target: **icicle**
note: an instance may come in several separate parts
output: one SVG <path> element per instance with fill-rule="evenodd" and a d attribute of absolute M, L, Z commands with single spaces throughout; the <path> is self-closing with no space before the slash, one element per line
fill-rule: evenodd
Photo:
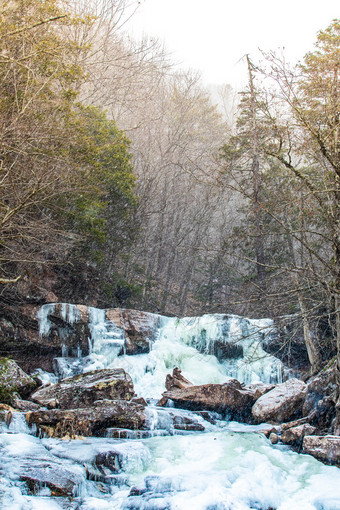
<path fill-rule="evenodd" d="M 41 336 L 48 335 L 50 331 L 51 323 L 48 317 L 51 312 L 54 312 L 56 304 L 54 303 L 50 303 L 52 304 L 46 304 L 42 306 L 39 310 L 37 314 L 37 317 L 39 321 L 39 335 Z"/>

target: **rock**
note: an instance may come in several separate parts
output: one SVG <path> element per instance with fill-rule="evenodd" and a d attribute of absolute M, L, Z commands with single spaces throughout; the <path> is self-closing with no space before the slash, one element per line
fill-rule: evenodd
<path fill-rule="evenodd" d="M 242 419 L 249 418 L 250 410 L 254 402 L 254 398 L 253 393 L 243 388 L 240 382 L 234 379 L 232 379 L 223 384 L 209 384 L 197 386 L 191 386 L 186 388 L 173 390 L 164 392 L 163 396 L 172 400 L 178 405 L 193 410 L 207 410 L 227 412 L 232 419 Z"/>
<path fill-rule="evenodd" d="M 334 362 L 332 365 L 327 368 L 323 370 L 315 376 L 310 379 L 307 384 L 307 392 L 305 401 L 303 407 L 303 414 L 307 415 L 317 406 L 318 402 L 326 396 L 331 396 L 335 392 L 336 388 L 336 367 Z"/>
<path fill-rule="evenodd" d="M 16 398 L 13 403 L 14 408 L 19 411 L 25 412 L 39 410 L 41 406 L 40 405 L 30 401 L 17 398 Z"/>
<path fill-rule="evenodd" d="M 34 411 L 26 414 L 26 420 L 29 425 L 35 424 L 40 432 L 48 436 L 53 437 L 63 437 L 67 436 L 71 438 L 78 436 L 100 436 L 100 431 L 110 427 L 133 429 L 145 428 L 146 420 L 145 408 L 141 405 L 122 400 L 101 400 L 93 403 L 90 408 L 83 408 L 63 410 L 59 409 Z"/>
<path fill-rule="evenodd" d="M 223 342 L 217 339 L 212 345 L 211 354 L 215 355 L 220 361 L 228 359 L 233 359 L 242 358 L 244 353 L 243 350 L 243 346 L 236 342 L 223 343 Z"/>
<path fill-rule="evenodd" d="M 180 409 L 176 409 L 172 408 L 164 408 L 154 409 L 150 408 L 146 409 L 147 420 L 145 426 L 148 429 L 152 432 L 157 431 L 162 431 L 162 433 L 173 435 L 174 430 L 193 431 L 201 431 L 205 430 L 202 418 L 193 413 Z"/>
<path fill-rule="evenodd" d="M 131 400 L 131 402 L 138 404 L 140 404 L 146 407 L 147 406 L 148 406 L 147 402 L 146 401 L 143 397 L 133 397 Z"/>
<path fill-rule="evenodd" d="M 130 400 L 134 395 L 134 387 L 130 376 L 122 369 L 103 369 L 74 376 L 63 380 L 56 384 L 45 386 L 37 390 L 31 397 L 34 401 L 42 406 L 53 408 L 59 407 L 63 409 L 72 409 L 91 406 L 95 401 L 104 399 L 115 400 Z"/>
<path fill-rule="evenodd" d="M 314 408 L 312 409 L 308 415 L 294 421 L 282 424 L 280 429 L 283 431 L 289 428 L 295 427 L 304 424 L 309 423 L 317 428 L 317 432 L 314 432 L 314 434 L 320 434 L 327 433 L 331 429 L 335 414 L 335 406 L 334 402 L 332 398 L 327 396 L 322 399 L 318 401 Z"/>
<path fill-rule="evenodd" d="M 308 393 L 312 392 L 317 393 L 323 395 L 331 395 L 336 388 L 336 365 L 334 361 L 330 366 L 321 371 L 315 376 L 310 379 L 307 384 L 307 391 Z"/>
<path fill-rule="evenodd" d="M 335 402 L 332 397 L 328 396 L 324 396 L 320 401 L 319 399 L 314 408 L 310 413 L 309 416 L 313 416 L 312 424 L 317 426 L 319 429 L 325 433 L 330 432 L 330 429 L 335 418 L 336 412 Z"/>
<path fill-rule="evenodd" d="M 301 320 L 296 321 L 297 317 L 289 316 L 276 321 L 273 334 L 267 334 L 262 343 L 263 349 L 268 353 L 277 357 L 287 366 L 299 370 L 309 367 L 308 355 L 304 339 L 303 330 L 300 326 Z"/>
<path fill-rule="evenodd" d="M 288 429 L 300 426 L 305 424 L 308 423 L 308 417 L 304 417 L 297 420 L 292 421 L 283 423 L 280 426 L 280 431 L 283 432 L 287 430 Z"/>
<path fill-rule="evenodd" d="M 207 411 L 195 411 L 195 415 L 196 414 L 200 416 L 206 421 L 214 425 L 216 424 L 217 420 L 222 420 L 222 415 L 215 412 Z"/>
<path fill-rule="evenodd" d="M 119 451 L 113 450 L 98 453 L 90 463 L 86 463 L 86 468 L 87 478 L 91 480 L 100 481 L 106 484 L 112 485 L 113 484 L 118 485 L 119 476 L 118 478 L 117 475 L 121 471 L 123 459 L 123 455 Z M 120 481 L 126 484 L 127 480 L 125 479 Z M 108 486 L 106 492 L 110 492 Z"/>
<path fill-rule="evenodd" d="M 266 393 L 274 388 L 275 386 L 276 385 L 267 383 L 258 382 L 260 383 L 255 383 L 251 384 L 247 387 L 249 390 L 254 392 L 254 396 L 255 400 L 256 400 Z"/>
<path fill-rule="evenodd" d="M 77 357 L 80 350 L 83 355 L 89 354 L 89 338 L 91 338 L 90 319 L 90 308 L 83 305 L 77 305 L 65 303 L 50 303 L 45 305 L 37 311 L 37 317 L 39 320 L 39 329 L 41 341 L 50 346 L 59 350 L 58 357 L 65 353 Z"/>
<path fill-rule="evenodd" d="M 278 435 L 276 433 L 272 432 L 271 434 L 270 432 L 269 439 L 272 444 L 277 444 L 279 440 Z"/>
<path fill-rule="evenodd" d="M 123 327 L 125 334 L 125 347 L 126 353 L 131 355 L 150 352 L 150 345 L 155 339 L 155 333 L 159 324 L 159 316 L 155 314 L 133 310 L 123 309 L 122 311 Z M 109 318 L 109 310 L 105 313 Z"/>
<path fill-rule="evenodd" d="M 173 421 L 174 428 L 175 430 L 194 431 L 204 431 L 205 427 L 196 420 L 193 418 L 186 416 L 173 415 L 172 417 Z"/>
<path fill-rule="evenodd" d="M 55 356 L 61 355 L 62 349 L 60 342 L 56 343 L 53 337 L 51 343 L 48 338 L 42 338 L 39 334 L 39 323 L 37 317 L 37 313 L 41 305 L 24 302 L 20 304 L 20 300 L 16 295 L 13 305 L 2 302 L 0 307 L 3 318 L 0 322 L 0 349 L 6 356 L 14 358 L 20 367 L 28 373 L 32 372 L 35 368 L 41 368 L 47 371 L 52 371 L 52 361 Z"/>
<path fill-rule="evenodd" d="M 16 291 L 21 300 L 31 303 L 41 304 L 46 303 L 57 302 L 58 298 L 53 291 L 52 288 L 56 280 L 56 275 L 53 276 L 51 281 L 51 272 L 48 276 L 46 271 L 43 271 L 43 274 L 37 275 L 36 276 L 30 275 L 30 278 L 20 278 L 16 285 Z M 42 288 L 42 280 L 44 286 Z"/>
<path fill-rule="evenodd" d="M 94 460 L 94 464 L 103 471 L 103 468 L 108 468 L 112 474 L 112 472 L 117 473 L 121 470 L 122 466 L 122 462 L 123 458 L 121 452 L 113 450 L 102 452 L 97 454 Z"/>
<path fill-rule="evenodd" d="M 168 374 L 166 377 L 165 386 L 168 391 L 178 388 L 180 389 L 185 388 L 192 386 L 194 385 L 181 374 L 181 370 L 177 367 L 176 366 L 173 370 L 173 374 L 172 375 Z"/>
<path fill-rule="evenodd" d="M 303 400 L 304 400 L 306 391 L 306 386 L 304 382 L 293 377 L 284 383 L 279 384 L 273 389 L 259 398 L 255 403 L 252 409 L 252 414 L 257 422 L 269 422 L 278 423 L 302 414 L 301 413 Z"/>
<path fill-rule="evenodd" d="M 303 438 L 306 436 L 312 435 L 316 432 L 316 428 L 307 423 L 289 428 L 283 431 L 280 438 L 283 443 L 286 444 L 298 447 L 302 447 Z"/>
<path fill-rule="evenodd" d="M 12 419 L 13 414 L 12 410 L 6 409 L 1 409 L 0 407 L 0 425 L 4 423 L 7 427 L 9 425 Z"/>
<path fill-rule="evenodd" d="M 119 308 L 102 310 L 82 305 L 59 303 L 51 303 L 46 305 L 38 311 L 40 325 L 41 339 L 45 344 L 59 349 L 61 354 L 61 349 L 66 350 L 69 356 L 77 357 L 79 349 L 85 357 L 89 352 L 89 338 L 94 338 L 95 330 L 94 325 L 101 323 L 108 334 L 108 339 L 114 341 L 115 336 L 110 335 L 113 330 L 116 334 L 116 338 L 121 341 L 116 343 L 118 349 L 121 345 L 121 353 L 132 354 L 146 353 L 150 351 L 150 345 L 155 339 L 155 335 L 161 316 L 151 313 Z"/>
<path fill-rule="evenodd" d="M 163 396 L 161 398 L 156 404 L 157 407 L 165 407 L 167 404 L 169 399 Z"/>
<path fill-rule="evenodd" d="M 328 436 L 313 436 L 305 435 L 303 442 L 303 452 L 309 454 L 313 456 L 319 460 L 332 464 L 340 465 L 340 436 L 326 435 Z"/>
<path fill-rule="evenodd" d="M 15 410 L 14 408 L 9 405 L 2 403 L 0 403 L 0 411 L 9 411 L 14 412 Z"/>
<path fill-rule="evenodd" d="M 30 458 L 30 462 L 25 465 L 25 471 L 20 475 L 20 479 L 26 483 L 31 493 L 34 494 L 38 493 L 42 487 L 48 487 L 51 491 L 53 496 L 61 497 L 74 496 L 77 490 L 83 481 L 83 478 L 78 474 L 68 469 L 65 466 L 49 460 L 43 461 L 35 461 Z"/>
<path fill-rule="evenodd" d="M 264 426 L 257 430 L 258 433 L 262 433 L 265 437 L 270 438 L 270 436 L 272 433 L 278 435 L 279 427 L 275 427 L 271 425 L 264 424 L 262 425 Z"/>
<path fill-rule="evenodd" d="M 15 361 L 4 358 L 0 358 L 0 401 L 9 404 L 13 402 L 17 393 L 21 396 L 26 396 L 34 390 L 37 386 L 36 381 L 28 375 L 19 367 Z"/>

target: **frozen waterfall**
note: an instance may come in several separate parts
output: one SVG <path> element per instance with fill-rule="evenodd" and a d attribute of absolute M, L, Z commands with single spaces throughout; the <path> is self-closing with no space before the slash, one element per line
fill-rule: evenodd
<path fill-rule="evenodd" d="M 157 328 L 152 335 L 154 339 L 150 344 L 150 352 L 133 356 L 125 354 L 125 332 L 112 321 L 108 320 L 104 310 L 88 307 L 89 348 L 88 356 L 70 358 L 64 348 L 66 355 L 56 360 L 56 370 L 60 377 L 67 377 L 79 373 L 97 369 L 118 367 L 123 368 L 132 376 L 137 394 L 151 398 L 159 398 L 164 389 L 165 376 L 175 367 L 180 368 L 184 376 L 195 384 L 216 383 L 223 383 L 229 378 L 235 378 L 247 384 L 259 382 L 280 382 L 289 374 L 279 359 L 265 352 L 261 344 L 276 332 L 271 319 L 253 320 L 234 315 L 214 314 L 207 314 L 200 317 L 191 317 L 179 318 L 158 316 Z M 51 323 L 49 316 L 54 314 L 53 305 L 44 305 L 39 312 L 40 328 L 41 334 L 48 334 Z M 65 322 L 70 325 L 80 319 L 75 305 L 62 305 L 62 315 Z M 61 337 L 66 334 L 62 329 Z"/>

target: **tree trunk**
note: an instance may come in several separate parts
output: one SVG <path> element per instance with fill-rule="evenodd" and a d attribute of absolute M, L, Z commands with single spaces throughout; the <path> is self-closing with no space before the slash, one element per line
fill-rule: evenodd
<path fill-rule="evenodd" d="M 252 66 L 248 54 L 247 59 L 249 79 L 249 85 L 251 96 L 251 101 L 250 105 L 251 111 L 251 132 L 252 160 L 251 169 L 253 190 L 252 205 L 254 218 L 255 232 L 255 240 L 254 245 L 256 264 L 257 278 L 260 282 L 265 279 L 265 259 L 264 240 L 262 222 L 262 212 L 260 207 L 261 195 L 260 157 L 260 151 L 258 135 L 258 128 L 256 116 L 256 93 L 253 80 Z"/>
<path fill-rule="evenodd" d="M 311 375 L 316 374 L 320 370 L 321 366 L 321 358 L 319 350 L 314 339 L 309 325 L 308 314 L 302 294 L 298 291 L 298 287 L 296 284 L 296 292 L 298 299 L 302 317 L 303 325 L 304 336 L 304 340 L 306 347 L 309 361 L 311 365 Z M 297 278 L 296 281 L 297 284 Z"/>

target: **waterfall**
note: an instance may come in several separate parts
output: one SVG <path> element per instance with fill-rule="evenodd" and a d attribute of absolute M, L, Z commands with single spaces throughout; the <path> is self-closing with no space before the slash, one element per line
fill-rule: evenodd
<path fill-rule="evenodd" d="M 133 356 L 125 354 L 126 337 L 124 330 L 106 317 L 106 311 L 88 306 L 89 356 L 69 358 L 67 349 L 62 357 L 55 360 L 56 371 L 61 378 L 93 370 L 107 368 L 124 368 L 132 377 L 137 393 L 142 396 L 152 398 L 159 398 L 164 389 L 165 376 L 176 366 L 180 368 L 184 376 L 195 384 L 214 383 L 223 383 L 229 378 L 235 378 L 246 384 L 259 382 L 272 383 L 281 382 L 288 372 L 279 359 L 265 352 L 261 344 L 276 331 L 271 319 L 254 320 L 233 315 L 217 314 L 207 314 L 200 317 L 190 317 L 180 318 L 157 316 L 157 330 L 153 332 L 154 341 L 150 343 L 150 352 Z M 48 334 L 51 323 L 49 316 L 55 313 L 55 305 L 44 305 L 38 314 L 41 334 Z M 62 304 L 60 312 L 65 323 L 71 326 L 81 319 L 77 306 Z M 61 338 L 65 333 L 65 328 L 61 328 Z"/>

